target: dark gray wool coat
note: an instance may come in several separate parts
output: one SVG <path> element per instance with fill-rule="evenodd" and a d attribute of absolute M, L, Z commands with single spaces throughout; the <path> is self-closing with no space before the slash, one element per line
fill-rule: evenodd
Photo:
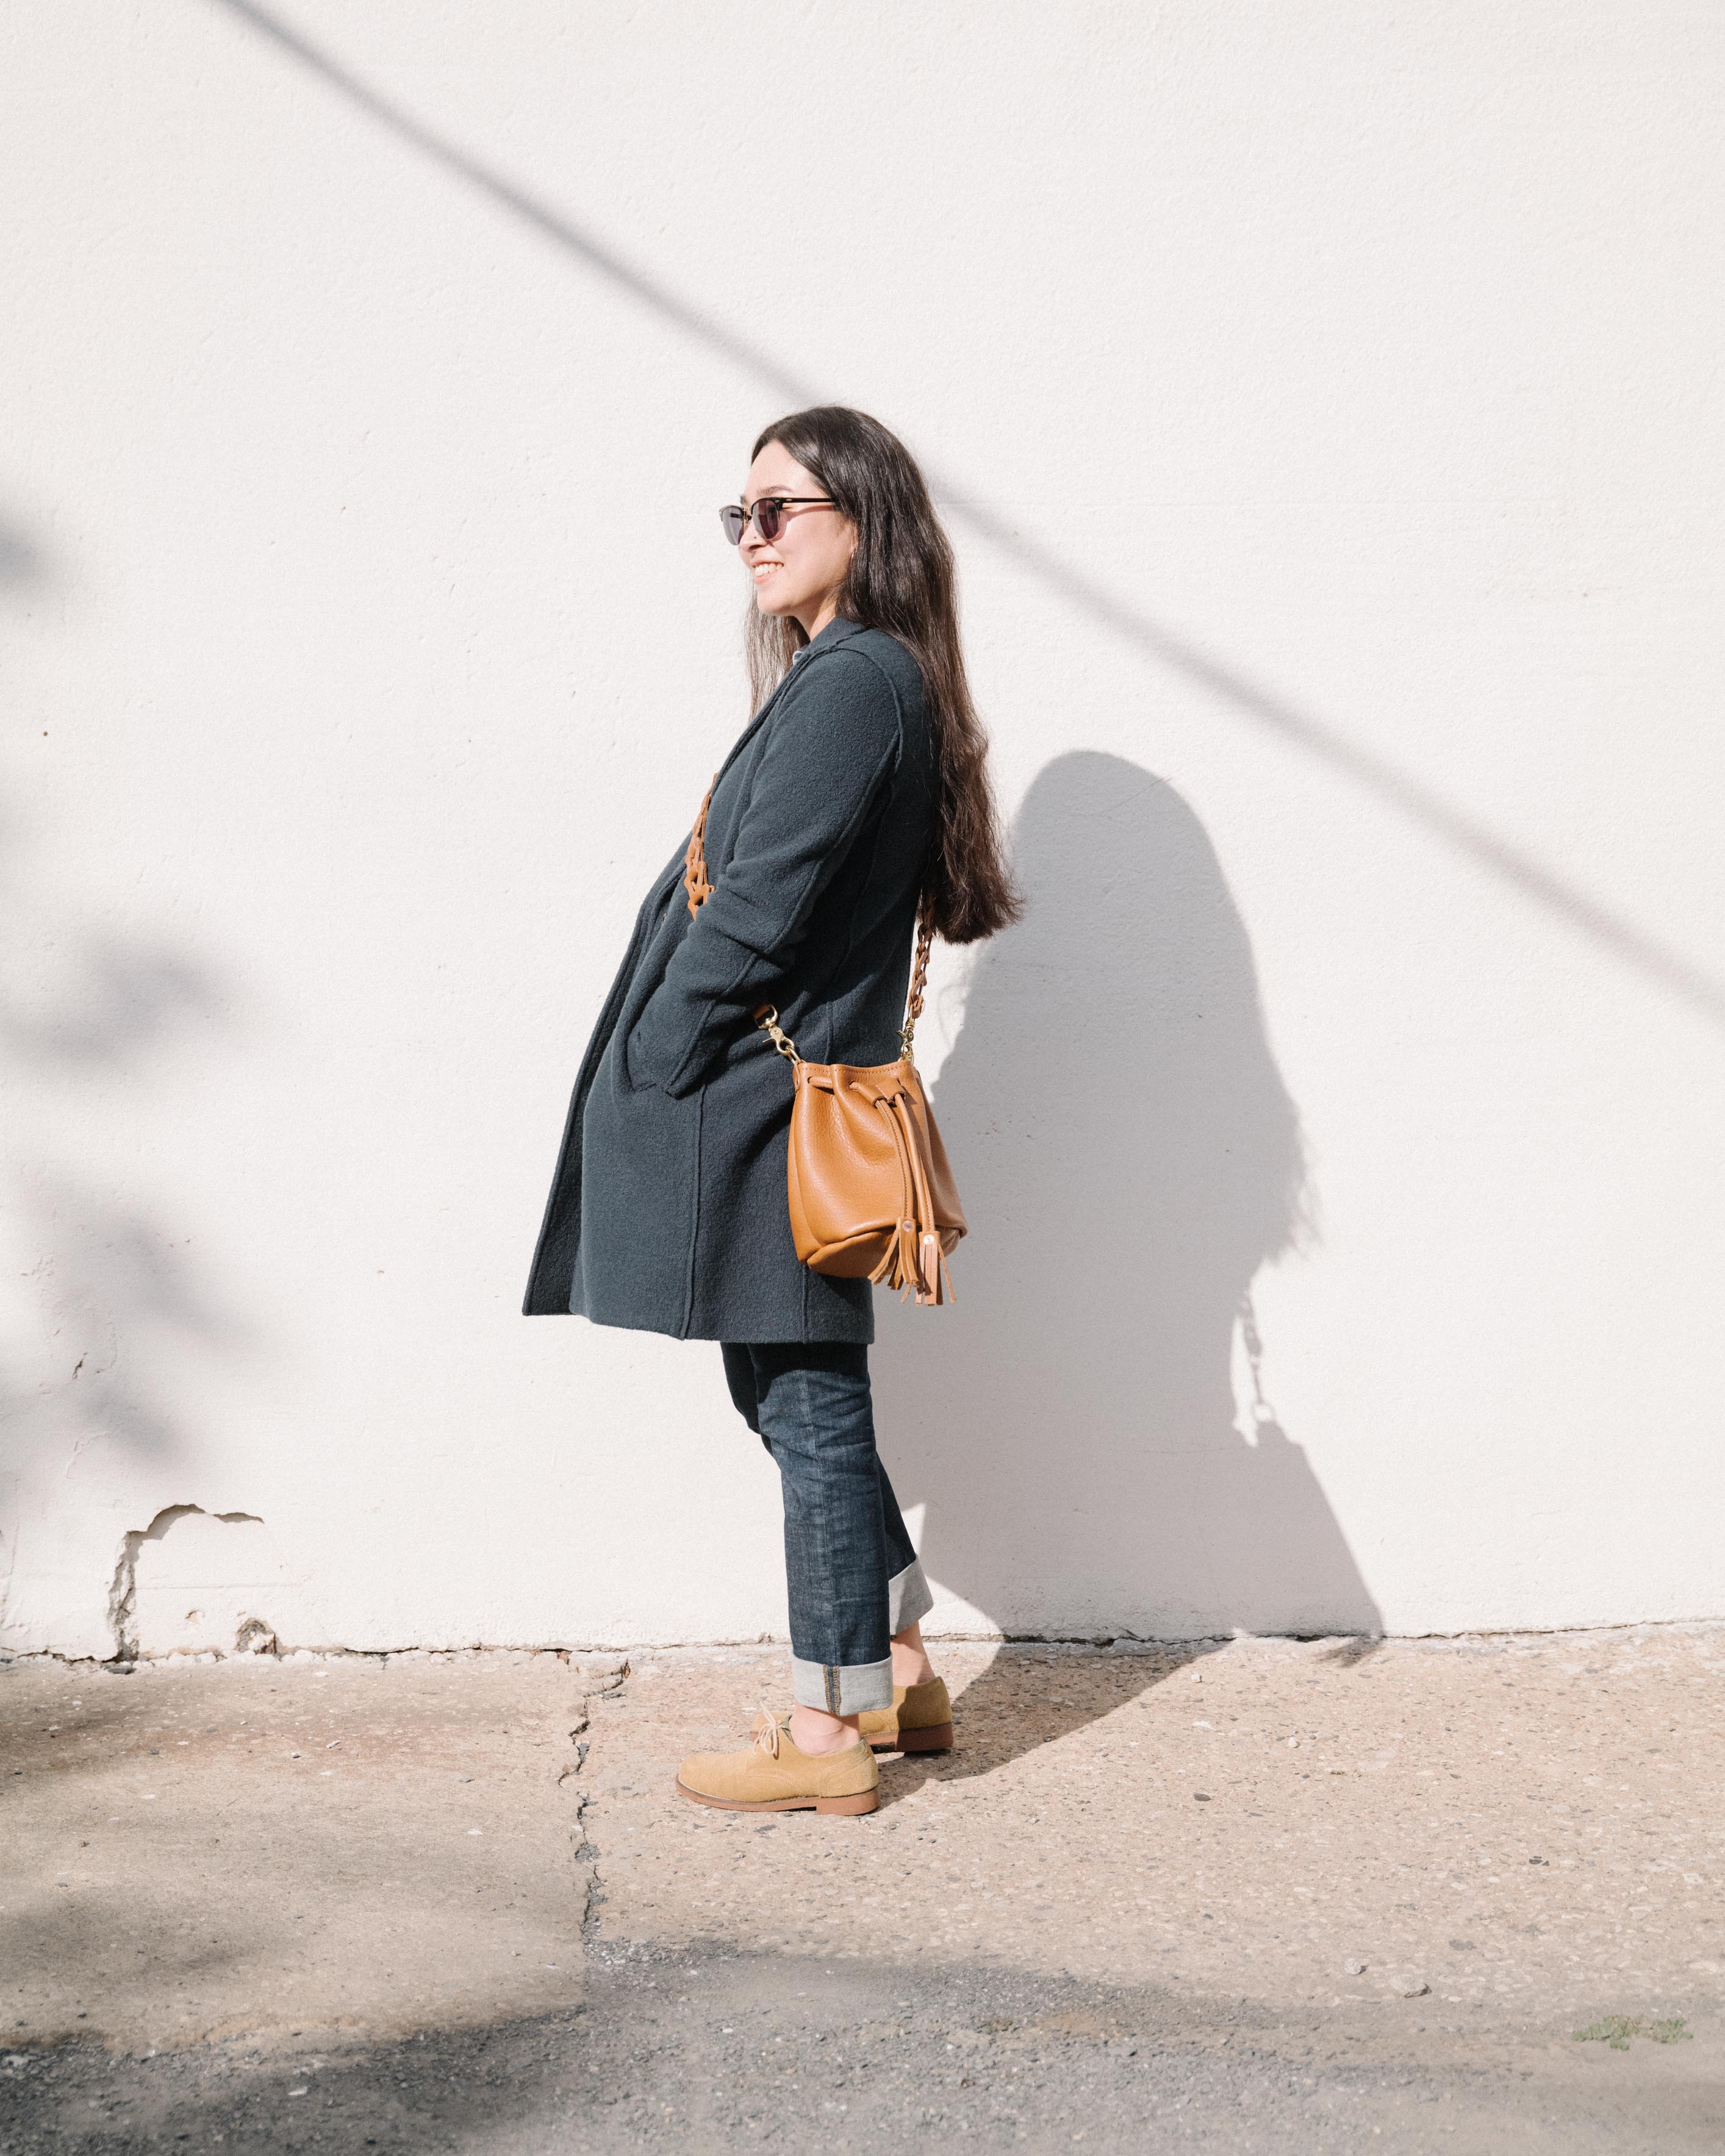
<path fill-rule="evenodd" d="M 807 1060 L 874 1065 L 897 1057 L 922 875 L 934 831 L 935 751 L 918 666 L 896 639 L 839 619 L 809 642 L 729 753 L 713 793 L 704 841 L 711 896 L 691 919 L 682 880 L 686 836 L 649 892 L 581 1065 L 524 1305 L 526 1315 L 574 1312 L 598 1322 L 689 1337 L 749 1342 L 870 1342 L 875 1329 L 870 1283 L 814 1274 L 795 1257 L 785 1187 L 792 1071 L 751 1019 L 761 1002 L 776 1003 L 782 1024 Z"/>

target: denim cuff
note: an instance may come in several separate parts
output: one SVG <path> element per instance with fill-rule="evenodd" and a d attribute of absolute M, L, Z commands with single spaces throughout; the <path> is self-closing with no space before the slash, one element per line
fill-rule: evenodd
<path fill-rule="evenodd" d="M 917 1622 L 933 1608 L 934 1600 L 919 1559 L 913 1558 L 911 1563 L 889 1581 L 889 1635 L 895 1637 L 906 1626 Z"/>
<path fill-rule="evenodd" d="M 872 1710 L 892 1707 L 895 1698 L 891 1656 L 876 1663 L 847 1666 L 823 1665 L 793 1656 L 793 1697 L 797 1704 L 846 1717 Z"/>

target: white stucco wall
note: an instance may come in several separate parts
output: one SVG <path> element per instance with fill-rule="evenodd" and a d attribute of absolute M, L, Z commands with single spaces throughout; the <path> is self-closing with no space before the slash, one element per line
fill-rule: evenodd
<path fill-rule="evenodd" d="M 1682 0 L 1071 6 L 280 0 L 297 50 L 236 0 L 56 0 L 0 22 L 3 754 L 6 1224 L 1 1639 L 17 1649 L 223 1644 L 252 1614 L 290 1645 L 615 1642 L 750 1636 L 783 1626 L 774 1481 L 723 1395 L 716 1349 L 516 1315 L 570 1082 L 638 900 L 744 718 L 738 573 L 716 526 L 761 423 L 816 394 L 873 409 L 927 458 L 960 549 L 969 647 L 1032 910 L 973 963 L 943 953 L 927 1065 L 973 1220 L 952 1312 L 884 1313 L 876 1364 L 883 1444 L 955 1629 L 1070 1632 L 1553 1625 L 1721 1614 L 1725 881 L 1717 691 L 1722 12 Z M 1309 1228 L 1293 1250 L 1296 1128 L 1309 1162 Z M 1263 1408 L 1235 1309 L 1251 1286 Z"/>

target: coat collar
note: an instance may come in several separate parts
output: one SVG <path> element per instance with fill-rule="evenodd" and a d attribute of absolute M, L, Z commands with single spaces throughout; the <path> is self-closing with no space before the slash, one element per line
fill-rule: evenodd
<path fill-rule="evenodd" d="M 795 663 L 813 653 L 831 649 L 863 631 L 863 624 L 838 615 L 815 638 L 793 655 L 793 664 L 732 748 L 714 778 L 715 788 L 775 706 L 782 692 L 794 674 Z"/>
<path fill-rule="evenodd" d="M 830 648 L 862 632 L 862 624 L 841 616 L 835 616 L 834 620 L 793 655 L 793 665 L 814 653 Z"/>

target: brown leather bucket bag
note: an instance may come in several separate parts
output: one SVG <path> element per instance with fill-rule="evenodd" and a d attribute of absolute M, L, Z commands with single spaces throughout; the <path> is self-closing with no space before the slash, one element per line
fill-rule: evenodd
<path fill-rule="evenodd" d="M 788 1151 L 788 1199 L 793 1243 L 799 1260 L 818 1273 L 860 1278 L 914 1295 L 919 1306 L 952 1300 L 945 1260 L 968 1229 L 947 1156 L 913 1060 L 914 1029 L 922 1006 L 932 931 L 925 907 L 919 910 L 916 947 L 899 1060 L 879 1067 L 813 1064 L 803 1059 L 779 1027 L 776 1008 L 764 1004 L 754 1012 L 756 1022 L 791 1064 L 794 1087 Z M 711 893 L 703 849 L 710 788 L 685 855 L 685 881 L 691 917 Z"/>

